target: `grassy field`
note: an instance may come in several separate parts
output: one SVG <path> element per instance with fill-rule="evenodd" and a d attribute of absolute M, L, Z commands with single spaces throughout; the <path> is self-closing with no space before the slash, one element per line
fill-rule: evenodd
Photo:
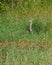
<path fill-rule="evenodd" d="M 0 20 L 0 65 L 52 65 L 52 19 L 50 18 L 36 18 L 33 20 L 33 24 L 32 29 L 33 27 L 33 31 L 32 35 L 29 31 L 29 19 L 19 19 L 21 20 L 17 19 L 16 19 L 12 17 L 1 17 Z"/>
<path fill-rule="evenodd" d="M 29 19 L 22 19 L 18 20 L 20 19 L 16 19 L 12 17 L 1 17 L 0 20 L 0 41 L 16 41 L 20 39 L 30 39 L 28 40 L 33 39 L 37 39 L 44 38 L 46 36 L 48 38 L 52 37 L 51 33 L 52 31 L 52 19 L 50 18 L 46 18 L 42 19 L 38 18 L 34 18 L 32 27 L 33 31 L 32 35 L 29 31 Z"/>
<path fill-rule="evenodd" d="M 45 39 L 42 39 L 38 41 L 30 40 L 32 41 L 22 40 L 21 40 L 17 42 L 8 42 L 0 43 L 0 65 L 30 65 L 28 64 L 33 65 L 52 65 L 52 47 L 51 40 L 49 40 L 49 41 Z"/>
<path fill-rule="evenodd" d="M 34 0 L 14 0 L 16 1 L 12 0 L 12 1 L 10 0 L 9 2 L 5 0 L 1 1 L 3 0 L 1 0 L 0 5 L 0 65 L 52 65 L 52 1 L 50 0 L 36 0 L 38 1 Z M 29 19 L 33 19 L 32 30 L 33 28 L 33 33 L 30 33 L 29 30 Z"/>

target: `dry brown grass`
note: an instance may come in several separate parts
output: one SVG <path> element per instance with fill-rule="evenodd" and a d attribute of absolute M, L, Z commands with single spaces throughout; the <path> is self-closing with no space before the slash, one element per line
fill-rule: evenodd
<path fill-rule="evenodd" d="M 12 42 L 7 42 L 9 41 L 1 42 L 0 44 L 0 48 L 13 45 L 17 47 L 19 49 L 23 48 L 27 49 L 31 48 L 29 49 L 34 48 L 32 49 L 37 48 L 39 48 L 48 49 L 52 47 L 52 43 L 51 45 L 52 41 L 50 38 L 50 40 L 48 39 L 42 38 L 44 39 L 39 39 L 38 41 L 34 40 L 28 40 L 30 41 L 26 40 L 21 40 L 14 42 L 16 41 Z"/>

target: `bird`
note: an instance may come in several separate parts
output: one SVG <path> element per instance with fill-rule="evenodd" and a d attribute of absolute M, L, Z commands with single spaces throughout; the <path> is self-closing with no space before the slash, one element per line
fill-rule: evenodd
<path fill-rule="evenodd" d="M 34 20 L 30 19 L 29 21 L 30 25 L 29 30 L 31 34 L 33 32 L 32 27 L 32 21 Z"/>

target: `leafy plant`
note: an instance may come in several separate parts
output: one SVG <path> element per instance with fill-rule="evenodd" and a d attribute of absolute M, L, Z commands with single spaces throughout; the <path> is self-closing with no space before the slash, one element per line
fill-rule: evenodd
<path fill-rule="evenodd" d="M 40 33 L 41 32 L 46 33 L 44 32 L 48 31 L 48 27 L 49 27 L 45 21 L 44 23 L 42 19 L 42 21 L 38 19 L 34 21 L 32 27 L 34 32 Z"/>

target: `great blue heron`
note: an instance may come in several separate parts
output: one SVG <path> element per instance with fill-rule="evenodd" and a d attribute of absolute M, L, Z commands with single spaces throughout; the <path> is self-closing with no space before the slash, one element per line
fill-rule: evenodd
<path fill-rule="evenodd" d="M 30 25 L 30 29 L 29 30 L 31 34 L 33 32 L 32 27 L 32 21 L 34 20 L 30 19 L 29 21 Z"/>

